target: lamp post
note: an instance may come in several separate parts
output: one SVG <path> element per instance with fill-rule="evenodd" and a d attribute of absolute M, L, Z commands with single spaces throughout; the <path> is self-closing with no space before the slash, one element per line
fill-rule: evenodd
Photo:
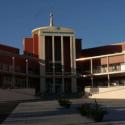
<path fill-rule="evenodd" d="M 14 88 L 15 82 L 15 57 L 12 57 L 12 79 L 11 88 Z"/>
<path fill-rule="evenodd" d="M 28 59 L 25 60 L 26 64 L 26 88 L 28 88 Z"/>

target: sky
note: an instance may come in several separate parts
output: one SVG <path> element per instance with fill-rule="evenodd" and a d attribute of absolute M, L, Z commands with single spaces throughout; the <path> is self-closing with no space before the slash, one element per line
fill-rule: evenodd
<path fill-rule="evenodd" d="M 43 26 L 49 25 L 49 15 L 50 11 L 52 11 L 54 16 L 54 23 L 56 26 L 60 26 L 64 27 L 73 28 L 76 34 L 76 37 L 82 39 L 82 48 L 89 48 L 99 46 L 125 41 L 125 0 L 0 0 L 0 44 L 4 44 L 16 47 L 22 50 L 23 48 L 22 42 L 25 37 L 31 37 L 31 33 L 32 29 L 37 28 Z"/>

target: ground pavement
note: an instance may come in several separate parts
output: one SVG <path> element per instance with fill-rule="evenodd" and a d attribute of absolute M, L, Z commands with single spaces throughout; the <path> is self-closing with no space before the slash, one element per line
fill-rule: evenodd
<path fill-rule="evenodd" d="M 81 116 L 78 111 L 77 108 L 81 103 L 91 101 L 89 102 L 94 102 L 94 100 L 86 100 L 82 98 L 83 99 L 76 99 L 72 100 L 73 104 L 72 104 L 71 108 L 67 109 L 61 108 L 56 100 L 54 101 L 44 101 L 30 102 L 20 103 L 7 119 L 4 121 L 2 125 L 43 125 L 125 125 L 125 105 L 124 107 L 125 101 L 123 100 L 97 100 L 99 103 L 103 105 L 107 109 L 109 113 L 104 117 L 104 121 L 99 123 L 96 123 L 90 119 Z"/>

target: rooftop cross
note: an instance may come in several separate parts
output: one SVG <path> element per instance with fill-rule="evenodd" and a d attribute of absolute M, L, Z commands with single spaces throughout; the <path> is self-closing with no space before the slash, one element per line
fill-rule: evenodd
<path fill-rule="evenodd" d="M 50 27 L 54 26 L 53 17 L 53 15 L 51 11 L 50 13 Z"/>

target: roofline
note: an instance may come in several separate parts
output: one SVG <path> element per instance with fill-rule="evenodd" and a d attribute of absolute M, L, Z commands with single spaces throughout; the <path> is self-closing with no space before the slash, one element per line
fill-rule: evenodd
<path fill-rule="evenodd" d="M 52 28 L 61 29 L 59 28 L 64 28 L 65 30 L 69 30 L 71 32 L 75 33 L 73 29 L 71 28 L 66 27 L 54 26 L 49 27 L 51 26 L 44 26 L 42 27 L 36 28 L 32 30 L 32 34 L 33 33 L 39 30 L 44 30 L 45 28 L 45 30 L 49 28 L 51 29 Z"/>
<path fill-rule="evenodd" d="M 125 44 L 125 41 L 121 42 L 120 42 L 109 44 L 104 45 L 100 46 L 102 45 L 94 47 L 93 47 L 82 49 L 82 51 L 92 49 L 101 48 L 102 47 L 106 47 L 112 45 L 120 45 Z"/>
<path fill-rule="evenodd" d="M 76 61 L 81 61 L 93 59 L 106 57 L 112 56 L 123 55 L 124 54 L 125 56 L 125 52 L 123 52 L 119 53 L 109 54 L 99 56 L 87 57 L 83 58 L 85 57 L 76 59 Z"/>
<path fill-rule="evenodd" d="M 3 46 L 11 48 L 21 50 L 19 48 L 13 47 L 9 45 L 1 44 L 0 42 L 0 46 Z"/>

